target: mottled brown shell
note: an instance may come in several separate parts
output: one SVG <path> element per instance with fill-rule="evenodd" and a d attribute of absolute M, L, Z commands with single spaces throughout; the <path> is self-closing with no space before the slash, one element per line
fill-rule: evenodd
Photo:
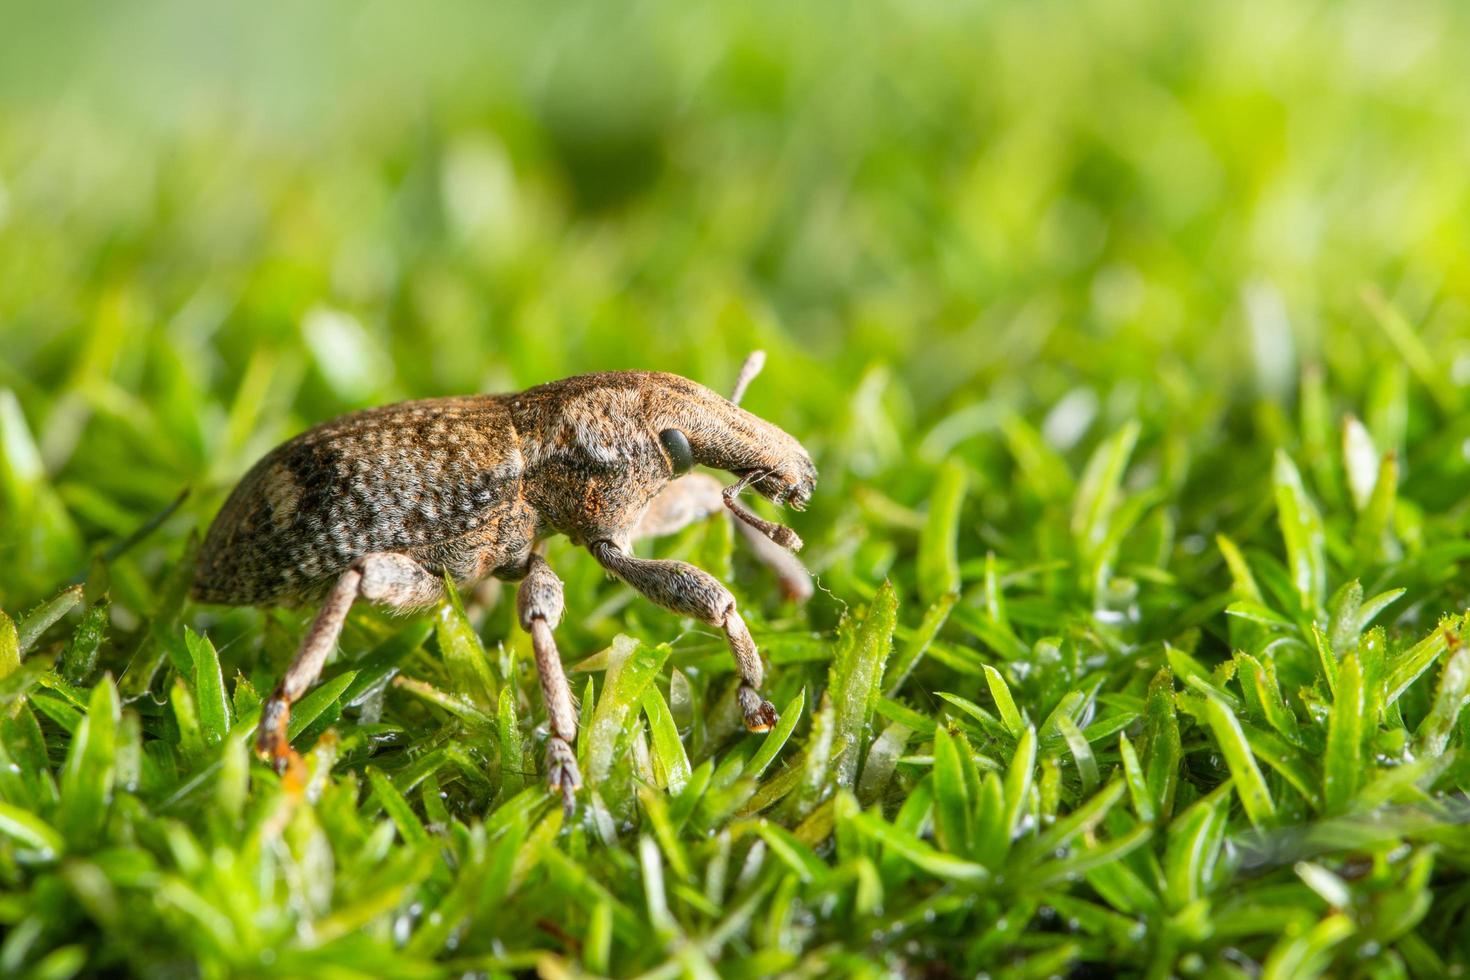
<path fill-rule="evenodd" d="M 815 483 L 816 471 L 799 443 L 780 429 L 686 378 L 655 372 L 612 372 L 572 377 L 509 395 L 430 399 L 358 412 L 311 429 L 271 452 L 242 479 L 213 523 L 202 548 L 194 593 L 200 600 L 231 604 L 263 604 L 314 599 L 356 559 L 373 551 L 405 554 L 436 575 L 446 571 L 463 584 L 491 575 L 520 578 L 537 536 L 560 532 L 583 546 L 606 540 L 625 549 L 650 502 L 676 474 L 658 433 L 672 427 L 686 435 L 697 463 L 739 473 L 768 473 L 755 488 L 773 499 L 802 506 Z"/>
<path fill-rule="evenodd" d="M 521 497 L 523 462 L 505 397 L 474 396 L 409 402 L 350 414 L 312 429 L 283 444 L 256 464 L 235 488 L 210 529 L 203 546 L 194 591 L 199 600 L 231 604 L 259 604 L 313 598 L 362 554 L 381 550 L 409 554 L 435 572 L 446 570 L 465 582 L 492 574 L 499 566 L 523 566 L 536 532 L 536 517 Z"/>

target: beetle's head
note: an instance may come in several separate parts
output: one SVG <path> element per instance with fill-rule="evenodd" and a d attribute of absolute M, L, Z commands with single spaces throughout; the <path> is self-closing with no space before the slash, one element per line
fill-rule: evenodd
<path fill-rule="evenodd" d="M 728 471 L 771 501 L 798 510 L 805 509 L 816 486 L 817 471 L 806 449 L 790 434 L 705 387 L 678 376 L 661 374 L 649 376 L 651 419 L 675 477 L 697 464 Z"/>

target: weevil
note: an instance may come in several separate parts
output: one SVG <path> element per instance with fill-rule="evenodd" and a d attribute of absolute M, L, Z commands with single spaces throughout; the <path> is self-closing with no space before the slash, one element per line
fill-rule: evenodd
<path fill-rule="evenodd" d="M 767 732 L 778 718 L 761 692 L 763 663 L 731 592 L 709 573 L 685 562 L 636 557 L 632 545 L 724 510 L 794 599 L 810 595 L 810 577 L 791 553 L 802 545 L 795 531 L 749 512 L 737 499 L 747 487 L 776 503 L 803 510 L 814 491 L 817 473 L 809 454 L 792 435 L 737 405 L 764 360 L 758 352 L 746 362 L 730 399 L 673 373 L 629 371 L 580 375 L 511 394 L 466 396 L 412 401 L 348 414 L 310 429 L 266 454 L 238 483 L 216 516 L 201 548 L 192 594 L 200 601 L 233 605 L 321 604 L 288 669 L 262 708 L 256 750 L 280 770 L 293 758 L 286 734 L 291 705 L 316 682 L 357 599 L 404 613 L 439 602 L 447 575 L 460 588 L 491 578 L 519 583 L 516 606 L 520 624 L 530 635 L 548 717 L 547 779 L 570 810 L 581 779 L 573 755 L 577 714 L 553 634 L 564 610 L 563 585 L 544 556 L 544 540 L 559 533 L 587 549 L 602 567 L 659 606 L 722 630 L 739 669 L 738 702 L 748 731 Z M 695 465 L 731 472 L 738 479 L 728 487 Z"/>

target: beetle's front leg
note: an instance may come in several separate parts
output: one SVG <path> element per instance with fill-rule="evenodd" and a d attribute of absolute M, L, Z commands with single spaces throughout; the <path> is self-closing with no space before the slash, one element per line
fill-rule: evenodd
<path fill-rule="evenodd" d="M 728 589 L 712 576 L 697 567 L 681 561 L 643 559 L 630 555 L 609 540 L 593 542 L 590 549 L 601 565 L 656 604 L 679 614 L 691 616 L 724 630 L 742 680 L 738 694 L 746 728 L 754 733 L 767 731 L 778 721 L 775 708 L 758 693 L 763 677 L 763 667 L 753 640 Z"/>
<path fill-rule="evenodd" d="M 531 636 L 539 676 L 551 730 L 547 748 L 547 776 L 551 789 L 561 791 L 565 808 L 570 814 L 581 780 L 572 746 L 577 730 L 577 717 L 572 695 L 552 632 L 562 618 L 564 607 L 563 585 L 542 555 L 533 553 L 530 558 L 527 573 L 518 590 L 517 607 L 521 624 Z"/>
<path fill-rule="evenodd" d="M 634 540 L 671 534 L 694 522 L 724 512 L 755 558 L 775 574 L 787 599 L 799 603 L 808 601 L 814 592 L 811 575 L 799 559 L 755 528 L 734 516 L 724 503 L 722 483 L 709 473 L 695 472 L 670 482 L 652 501 L 633 534 Z"/>

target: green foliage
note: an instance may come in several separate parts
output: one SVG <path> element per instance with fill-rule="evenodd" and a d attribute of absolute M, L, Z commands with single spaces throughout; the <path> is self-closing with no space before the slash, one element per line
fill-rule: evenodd
<path fill-rule="evenodd" d="M 395 977 L 548 975 L 1444 976 L 1470 967 L 1470 758 L 1469 266 L 1463 232 L 1470 205 L 1462 64 L 1470 17 L 1450 2 L 1373 3 L 784 4 L 414 10 L 326 1 L 207 25 L 178 6 L 145 4 L 127 16 L 7 8 L 0 48 L 0 974 Z M 579 807 L 569 819 L 544 785 L 545 707 L 510 589 L 492 586 L 408 619 L 357 609 L 321 682 L 294 708 L 288 733 L 303 763 L 278 776 L 252 756 L 253 727 L 312 610 L 224 610 L 187 601 L 200 532 L 243 470 L 283 437 L 339 412 L 394 399 L 521 387 L 585 370 L 674 370 L 723 390 L 755 347 L 770 358 L 744 403 L 810 446 L 823 474 L 809 512 L 791 515 L 819 588 L 793 608 L 722 520 L 646 546 L 726 577 L 762 651 L 779 724 L 763 737 L 743 732 L 724 638 L 650 607 L 563 540 L 549 544 L 568 602 L 557 636 L 581 699 Z"/>

